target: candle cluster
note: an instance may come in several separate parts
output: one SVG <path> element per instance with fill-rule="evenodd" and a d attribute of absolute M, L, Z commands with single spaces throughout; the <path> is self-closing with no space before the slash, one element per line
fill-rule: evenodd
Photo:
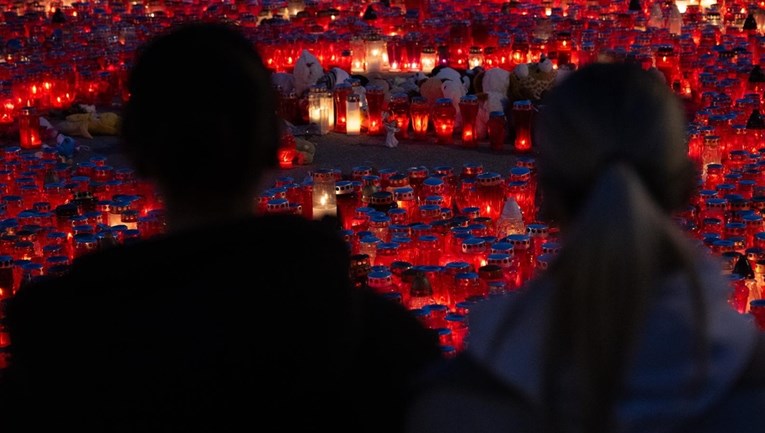
<path fill-rule="evenodd" d="M 281 178 L 258 198 L 258 211 L 264 213 L 295 213 L 310 218 L 336 216 L 353 258 L 351 277 L 358 286 L 367 286 L 412 310 L 428 326 L 439 330 L 444 345 L 459 352 L 466 330 L 465 316 L 475 301 L 521 289 L 526 281 L 545 270 L 561 247 L 557 225 L 540 217 L 534 156 L 520 155 L 506 174 L 485 171 L 480 164 L 465 163 L 457 174 L 453 166 L 415 166 L 402 170 L 357 166 L 348 174 L 336 169 L 319 169 L 303 182 L 287 177 Z M 765 149 L 755 151 L 729 150 L 722 163 L 710 163 L 704 176 L 699 163 L 699 186 L 687 208 L 674 216 L 682 228 L 712 254 L 720 258 L 722 271 L 730 275 L 731 288 L 729 301 L 732 307 L 742 313 L 758 314 L 765 283 L 765 227 L 762 222 L 765 205 Z"/>
<path fill-rule="evenodd" d="M 336 216 L 353 258 L 353 267 L 349 271 L 356 284 L 369 286 L 383 295 L 394 299 L 420 314 L 430 327 L 447 328 L 447 321 L 465 331 L 464 317 L 471 303 L 480 298 L 516 290 L 546 264 L 559 249 L 555 227 L 537 220 L 536 183 L 534 157 L 519 157 L 507 175 L 485 171 L 481 165 L 465 163 L 458 174 L 452 166 L 427 167 L 415 166 L 403 171 L 357 166 L 347 175 L 336 169 L 318 169 L 302 184 L 289 177 L 282 178 L 258 198 L 258 211 L 264 213 L 291 212 L 318 219 L 328 215 Z M 455 328 L 444 334 L 444 345 L 461 347 L 461 331 Z"/>
<path fill-rule="evenodd" d="M 290 71 L 304 49 L 312 53 L 327 69 L 335 67 L 354 73 L 433 71 L 436 66 L 513 70 L 520 65 L 547 59 L 561 71 L 597 61 L 631 61 L 655 70 L 689 107 L 688 151 L 699 171 L 699 188 L 687 210 L 677 215 L 678 223 L 724 261 L 724 270 L 731 275 L 731 304 L 738 312 L 758 314 L 765 281 L 765 145 L 765 122 L 759 114 L 765 88 L 764 4 L 729 1 L 650 1 L 534 0 L 526 2 L 483 1 L 471 2 L 415 0 L 382 2 L 348 1 L 181 2 L 169 0 L 152 2 L 4 3 L 0 34 L 6 42 L 0 64 L 0 126 L 19 125 L 19 146 L 3 147 L 0 162 L 0 298 L 11 296 L 22 282 L 40 274 L 63 272 L 74 257 L 108 244 L 162 232 L 161 203 L 150 187 L 134 179 L 130 170 L 110 168 L 102 158 L 73 165 L 60 164 L 53 148 L 32 154 L 24 150 L 42 146 L 35 116 L 79 102 L 109 106 L 128 99 L 124 84 L 136 46 L 164 28 L 190 19 L 223 18 L 240 25 L 274 72 Z M 490 114 L 487 124 L 491 149 L 502 149 L 512 119 L 517 164 L 504 173 L 484 172 L 482 166 L 466 163 L 460 168 L 414 166 L 404 170 L 357 167 L 351 174 L 329 169 L 315 170 L 306 182 L 285 178 L 254 200 L 259 213 L 293 212 L 309 218 L 337 216 L 354 258 L 352 278 L 413 309 L 429 327 L 441 330 L 443 345 L 459 350 L 468 327 L 464 317 L 474 300 L 519 289 L 525 281 L 544 269 L 559 247 L 554 224 L 539 219 L 531 130 L 532 100 L 522 99 Z M 420 95 L 389 94 L 353 79 L 329 87 L 312 87 L 308 90 L 307 118 L 325 132 L 378 135 L 386 119 L 397 121 L 399 138 L 425 138 L 432 133 L 438 143 L 451 144 L 457 136 L 466 147 L 477 146 L 478 94 L 432 101 Z M 300 95 L 287 94 L 279 103 L 281 117 L 300 118 Z M 290 166 L 296 145 L 285 136 L 279 158 L 285 168 Z"/>
<path fill-rule="evenodd" d="M 487 90 L 474 81 L 461 95 L 443 91 L 443 98 L 427 97 L 410 90 L 405 94 L 390 92 L 380 106 L 374 84 L 363 89 L 356 77 L 322 89 L 333 94 L 334 118 L 326 108 L 327 120 L 321 121 L 319 108 L 310 109 L 309 122 L 318 124 L 323 134 L 327 130 L 353 135 L 364 133 L 380 135 L 380 119 L 396 120 L 396 139 L 435 137 L 436 144 L 453 144 L 455 137 L 465 147 L 475 147 L 479 140 L 487 140 L 492 151 L 529 152 L 532 146 L 531 119 L 544 89 L 520 88 L 520 98 L 512 86 L 515 81 L 526 82 L 529 78 L 518 71 L 546 60 L 554 70 L 571 70 L 595 61 L 630 61 L 655 70 L 694 109 L 707 107 L 716 92 L 726 94 L 732 104 L 746 105 L 745 93 L 761 93 L 765 74 L 752 78 L 752 68 L 760 65 L 765 41 L 761 33 L 765 22 L 765 5 L 737 2 L 658 1 L 654 2 L 617 1 L 609 2 L 542 0 L 525 2 L 479 2 L 468 7 L 457 2 L 412 1 L 350 5 L 337 1 L 329 10 L 326 2 L 307 2 L 284 15 L 273 15 L 259 22 L 258 29 L 276 26 L 279 34 L 293 34 L 295 39 L 263 40 L 261 29 L 254 37 L 274 71 L 291 71 L 300 52 L 310 51 L 326 70 L 336 68 L 373 77 L 379 72 L 430 71 L 437 67 L 449 67 L 475 78 L 496 68 L 511 72 L 510 82 Z M 293 122 L 302 123 L 299 106 L 300 95 L 287 92 L 280 99 L 288 109 L 282 111 L 283 117 Z M 285 65 L 271 50 L 272 45 L 291 52 Z M 469 97 L 473 91 L 482 98 L 480 116 Z M 496 92 L 501 103 L 485 103 Z M 372 94 L 375 102 L 369 106 L 367 94 Z M 713 117 L 712 122 L 728 122 Z"/>
<path fill-rule="evenodd" d="M 0 288 L 0 300 L 10 297 L 26 281 L 43 274 L 56 274 L 65 272 L 72 259 L 96 249 L 162 233 L 164 227 L 160 202 L 151 186 L 137 180 L 130 169 L 117 169 L 106 164 L 106 159 L 98 156 L 75 165 L 59 162 L 56 150 L 47 147 L 40 153 L 25 152 L 19 147 L 4 147 L 0 160 L 0 256 L 11 272 Z"/>
<path fill-rule="evenodd" d="M 152 186 L 135 178 L 132 169 L 111 167 L 105 157 L 97 156 L 76 164 L 61 163 L 56 149 L 44 146 L 40 152 L 31 152 L 16 146 L 0 147 L 0 318 L 2 318 L 2 301 L 11 297 L 25 284 L 42 275 L 61 275 L 67 272 L 72 260 L 93 251 L 157 235 L 164 231 L 164 221 L 161 201 Z M 0 323 L 0 368 L 4 367 L 3 349 L 8 343 Z"/>

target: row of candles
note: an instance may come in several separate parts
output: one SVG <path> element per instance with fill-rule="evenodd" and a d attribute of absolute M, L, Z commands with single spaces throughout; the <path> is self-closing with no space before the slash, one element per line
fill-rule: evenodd
<path fill-rule="evenodd" d="M 724 33 L 741 33 L 749 13 L 759 6 L 742 2 L 656 2 L 662 15 L 657 17 L 651 2 L 644 2 L 643 7 L 634 9 L 626 2 L 565 2 L 531 1 L 522 3 L 484 2 L 471 8 L 444 2 L 415 5 L 405 13 L 401 7 L 384 8 L 377 4 L 381 18 L 358 20 L 352 9 L 343 17 L 344 10 L 337 9 L 328 24 L 322 11 L 315 8 L 297 9 L 261 23 L 278 28 L 278 35 L 288 35 L 285 41 L 270 44 L 267 37 L 261 46 L 265 60 L 277 71 L 290 71 L 303 48 L 311 51 L 327 68 L 337 66 L 357 73 L 387 71 L 429 71 L 438 64 L 470 69 L 477 66 L 511 68 L 515 65 L 535 60 L 548 52 L 560 54 L 565 63 L 579 64 L 580 56 L 584 62 L 602 48 L 630 47 L 639 33 L 650 31 L 658 42 L 666 43 L 682 34 L 690 35 L 698 42 L 705 27 L 712 26 Z M 765 18 L 759 14 L 751 16 L 756 30 L 762 30 Z M 542 29 L 539 22 L 552 22 L 551 28 Z"/>
<path fill-rule="evenodd" d="M 724 35 L 752 35 L 751 45 L 760 45 L 758 32 L 764 23 L 758 23 L 753 33 L 742 25 L 751 5 L 741 2 L 721 3 L 717 8 L 708 2 L 677 2 L 686 28 L 647 26 L 651 2 L 645 2 L 641 10 L 629 10 L 628 2 L 534 1 L 520 3 L 484 2 L 468 7 L 458 2 L 392 2 L 390 7 L 370 2 L 248 2 L 206 3 L 158 1 L 145 4 L 116 2 L 30 4 L 26 9 L 8 6 L 0 23 L 0 35 L 19 44 L 7 44 L 0 72 L 5 94 L 0 95 L 0 121 L 12 118 L 21 107 L 32 106 L 43 112 L 51 108 L 65 108 L 74 101 L 103 104 L 118 103 L 126 98 L 123 83 L 137 45 L 165 27 L 193 16 L 225 17 L 239 24 L 255 43 L 266 61 L 276 71 L 291 71 L 303 48 L 311 51 L 326 69 L 337 66 L 354 73 L 386 71 L 429 71 L 439 64 L 458 68 L 499 67 L 510 69 L 518 64 L 537 60 L 544 54 L 560 65 L 569 63 L 581 65 L 594 60 L 603 50 L 669 44 L 677 51 L 688 37 L 698 46 L 706 33 L 712 30 L 716 43 Z M 67 24 L 52 22 L 51 17 L 55 8 L 62 8 Z M 373 5 L 381 16 L 377 19 L 362 19 L 365 9 Z"/>
<path fill-rule="evenodd" d="M 377 20 L 360 20 L 365 8 L 371 4 L 363 2 L 241 2 L 214 4 L 168 2 L 126 4 L 115 2 L 71 3 L 50 2 L 43 8 L 32 4 L 25 10 L 9 6 L 0 23 L 0 33 L 7 39 L 19 41 L 19 47 L 8 43 L 0 69 L 0 125 L 13 123 L 23 108 L 32 107 L 44 114 L 50 109 L 66 108 L 74 101 L 104 105 L 118 104 L 128 97 L 124 90 L 124 80 L 137 44 L 175 21 L 188 19 L 190 7 L 203 16 L 220 15 L 235 21 L 249 34 L 273 69 L 290 71 L 303 48 L 313 52 L 327 69 L 335 65 L 354 73 L 382 71 L 429 71 L 439 64 L 465 68 L 478 66 L 511 68 L 517 64 L 538 60 L 542 54 L 552 58 L 558 66 L 569 63 L 581 65 L 596 60 L 603 50 L 647 46 L 652 62 L 661 68 L 656 46 L 662 44 L 674 46 L 674 56 L 689 54 L 681 49 L 690 40 L 698 46 L 711 31 L 712 47 L 726 35 L 747 37 L 755 61 L 760 58 L 756 50 L 762 43 L 759 33 L 743 30 L 743 17 L 749 5 L 734 2 L 714 9 L 711 4 L 676 2 L 683 11 L 687 31 L 679 33 L 667 27 L 647 27 L 639 22 L 650 14 L 648 1 L 641 10 L 629 11 L 627 2 L 600 2 L 568 1 L 560 2 L 538 1 L 507 5 L 502 2 L 481 2 L 473 8 L 450 2 L 394 2 L 380 14 L 391 19 L 398 33 L 392 35 L 384 31 Z M 53 23 L 51 16 L 55 8 L 61 8 L 70 24 Z M 326 19 L 322 32 L 307 32 L 307 28 Z M 248 21 L 249 16 L 261 16 L 254 24 Z M 412 22 L 412 27 L 405 31 L 403 23 Z M 321 13 L 331 8 L 332 14 Z"/>
<path fill-rule="evenodd" d="M 433 130 L 438 144 L 453 144 L 455 135 L 459 136 L 460 144 L 466 147 L 477 147 L 480 138 L 477 129 L 479 98 L 474 94 L 463 95 L 456 104 L 451 98 L 442 97 L 432 102 L 422 96 L 411 97 L 405 93 L 395 93 L 386 100 L 383 88 L 377 85 L 368 85 L 360 93 L 354 90 L 359 88 L 357 79 L 352 83 L 340 83 L 331 91 L 320 85 L 311 86 L 308 95 L 308 122 L 318 126 L 321 135 L 331 131 L 348 135 L 359 135 L 363 132 L 372 137 L 386 134 L 390 126 L 384 123 L 395 122 L 395 135 L 397 139 L 427 140 Z M 519 152 L 529 152 L 531 148 L 531 132 L 534 108 L 530 100 L 519 100 L 512 103 L 509 123 L 504 111 L 490 112 L 487 126 L 488 137 L 491 150 L 503 150 L 509 133 L 508 126 L 512 126 L 513 148 Z M 279 115 L 286 120 L 298 123 L 300 115 L 297 96 L 281 93 L 279 100 Z M 290 160 L 281 160 L 289 165 Z"/>
<path fill-rule="evenodd" d="M 748 79 L 753 64 L 758 64 L 765 42 L 758 30 L 759 26 L 744 27 L 747 8 L 734 2 L 727 7 L 716 8 L 707 6 L 706 15 L 695 5 L 684 11 L 690 23 L 697 24 L 692 31 L 680 34 L 672 33 L 669 28 L 638 28 L 634 22 L 620 25 L 566 20 L 556 22 L 562 30 L 552 32 L 535 50 L 526 37 L 515 38 L 519 50 L 516 64 L 544 55 L 550 56 L 558 67 L 568 63 L 581 65 L 603 59 L 603 49 L 616 49 L 606 54 L 609 60 L 622 60 L 628 56 L 648 68 L 655 67 L 681 96 L 698 104 L 710 104 L 709 99 L 725 93 L 739 110 L 745 108 L 744 96 L 756 92 L 761 100 L 763 81 Z M 309 120 L 318 125 L 323 133 L 330 130 L 351 135 L 359 134 L 365 123 L 368 135 L 378 135 L 384 132 L 383 118 L 396 119 L 397 138 L 407 138 L 411 127 L 413 138 L 422 139 L 432 130 L 438 143 L 451 144 L 457 132 L 463 144 L 472 147 L 477 141 L 473 119 L 475 95 L 467 95 L 458 101 L 451 100 L 427 101 L 420 97 L 411 98 L 398 94 L 381 103 L 377 99 L 380 89 L 366 89 L 373 101 L 368 106 L 364 105 L 366 95 L 357 98 L 344 82 L 334 89 L 316 89 L 316 95 L 309 94 Z M 532 106 L 525 100 L 507 109 L 508 113 L 494 112 L 487 128 L 492 149 L 502 149 L 509 132 L 503 129 L 510 125 L 516 136 L 513 149 L 524 152 L 528 151 L 531 143 L 529 128 Z M 721 11 L 727 11 L 722 15 L 733 17 L 738 24 L 722 27 L 718 21 L 708 18 L 721 15 Z M 446 56 L 434 64 L 453 64 Z M 587 52 L 575 50 L 576 46 L 587 47 Z M 707 112 L 724 110 L 717 105 Z M 732 125 L 730 118 L 724 118 L 723 124 Z M 631 45 L 629 52 L 617 50 Z M 367 48 L 358 51 L 370 55 Z M 742 124 L 738 118 L 733 124 Z M 282 99 L 289 101 L 289 94 Z M 710 121 L 720 123 L 717 118 Z"/>

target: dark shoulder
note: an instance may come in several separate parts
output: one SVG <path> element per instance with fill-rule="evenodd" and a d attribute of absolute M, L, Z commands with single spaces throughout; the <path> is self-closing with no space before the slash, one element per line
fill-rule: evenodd
<path fill-rule="evenodd" d="M 509 386 L 505 386 L 501 380 L 467 353 L 463 352 L 453 359 L 444 359 L 431 365 L 415 382 L 413 401 L 407 415 L 407 432 L 432 433 L 459 433 L 467 431 L 480 432 L 503 432 L 508 431 L 531 432 L 542 431 L 542 422 L 537 409 L 517 390 Z"/>
<path fill-rule="evenodd" d="M 44 318 L 54 312 L 60 309 L 61 306 L 66 305 L 71 298 L 72 293 L 68 293 L 66 287 L 72 286 L 70 277 L 66 275 L 59 277 L 44 277 L 28 285 L 23 287 L 11 298 L 7 299 L 4 303 L 5 322 L 10 325 L 11 319 L 15 319 L 19 312 L 34 317 Z"/>
<path fill-rule="evenodd" d="M 306 243 L 324 243 L 329 242 L 333 244 L 339 244 L 343 242 L 338 226 L 335 224 L 336 220 L 329 218 L 320 221 L 308 219 L 300 216 L 288 215 L 265 215 L 255 219 L 251 225 L 251 229 L 256 232 L 261 236 L 282 239 L 296 239 Z"/>
<path fill-rule="evenodd" d="M 763 431 L 761 423 L 756 419 L 756 414 L 765 407 L 765 368 L 765 333 L 760 333 L 754 350 L 745 369 L 741 373 L 738 379 L 718 403 L 714 405 L 698 419 L 694 421 L 687 431 L 694 431 L 700 433 L 708 432 L 713 433 L 725 431 L 734 431 L 738 433 L 758 433 Z"/>
<path fill-rule="evenodd" d="M 440 352 L 437 334 L 432 330 L 427 328 L 409 311 L 401 305 L 389 300 L 370 290 L 362 289 L 353 291 L 356 298 L 357 314 L 360 331 L 365 334 L 361 341 L 370 343 L 367 349 L 381 348 L 387 353 L 381 353 L 380 357 L 386 357 L 394 351 L 405 354 L 410 357 L 411 366 L 415 369 L 426 365 L 440 357 Z"/>
<path fill-rule="evenodd" d="M 420 390 L 449 389 L 463 393 L 476 393 L 500 400 L 514 401 L 514 405 L 525 406 L 531 411 L 531 405 L 517 389 L 504 385 L 502 381 L 487 368 L 476 360 L 467 352 L 463 352 L 453 358 L 442 360 L 431 365 L 419 379 L 417 384 Z"/>

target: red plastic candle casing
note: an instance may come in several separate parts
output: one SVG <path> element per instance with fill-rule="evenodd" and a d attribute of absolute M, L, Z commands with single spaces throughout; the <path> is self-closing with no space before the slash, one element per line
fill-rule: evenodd
<path fill-rule="evenodd" d="M 22 108 L 18 117 L 19 125 L 20 146 L 24 149 L 35 149 L 41 147 L 42 143 L 40 128 L 40 121 L 39 116 L 34 107 L 26 107 Z"/>

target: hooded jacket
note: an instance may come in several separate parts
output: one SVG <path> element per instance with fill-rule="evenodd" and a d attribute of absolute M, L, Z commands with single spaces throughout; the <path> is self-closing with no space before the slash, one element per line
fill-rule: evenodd
<path fill-rule="evenodd" d="M 651 306 L 627 371 L 623 392 L 613 408 L 617 425 L 614 433 L 722 432 L 762 432 L 763 424 L 751 416 L 765 408 L 765 344 L 751 317 L 739 314 L 725 301 L 731 287 L 719 276 L 719 267 L 711 265 L 702 277 L 707 308 L 708 338 L 708 370 L 699 389 L 693 387 L 697 363 L 692 346 L 695 332 L 687 278 L 679 274 L 668 275 L 661 281 L 657 296 Z M 438 366 L 423 382 L 420 395 L 410 414 L 409 432 L 431 432 L 523 432 L 542 431 L 547 421 L 540 415 L 547 318 L 545 313 L 549 308 L 554 288 L 549 280 L 541 280 L 525 291 L 483 301 L 471 308 L 469 317 L 470 331 L 467 349 L 455 359 Z M 563 392 L 559 396 L 567 411 L 558 421 L 565 431 L 576 431 L 576 398 Z M 512 318 L 512 326 L 506 326 L 508 316 Z"/>

